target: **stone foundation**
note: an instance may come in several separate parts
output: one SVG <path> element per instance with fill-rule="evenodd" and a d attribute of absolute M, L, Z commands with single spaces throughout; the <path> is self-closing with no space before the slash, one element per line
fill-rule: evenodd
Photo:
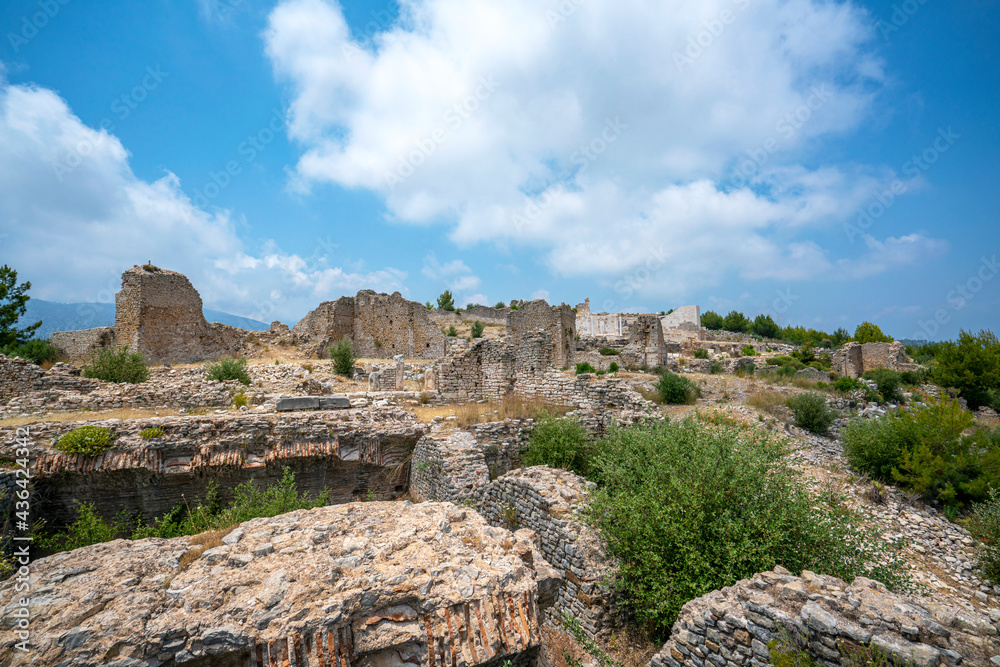
<path fill-rule="evenodd" d="M 918 370 L 924 368 L 917 364 L 908 363 L 904 345 L 898 341 L 891 343 L 848 343 L 832 354 L 833 371 L 843 377 L 860 378 L 868 371 L 881 368 L 899 371 Z"/>

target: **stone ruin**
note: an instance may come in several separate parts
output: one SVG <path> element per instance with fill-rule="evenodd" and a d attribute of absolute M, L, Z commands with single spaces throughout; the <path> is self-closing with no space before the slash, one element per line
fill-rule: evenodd
<path fill-rule="evenodd" d="M 676 309 L 667 315 L 639 315 L 628 313 L 595 313 L 591 310 L 589 297 L 576 306 L 576 325 L 581 337 L 595 337 L 620 338 L 629 336 L 633 327 L 643 318 L 655 317 L 659 320 L 662 335 L 667 342 L 689 344 L 693 341 L 701 340 L 703 336 L 700 315 L 700 308 L 696 306 L 686 306 Z"/>
<path fill-rule="evenodd" d="M 390 295 L 377 293 L 371 290 L 362 290 L 354 297 L 344 297 L 332 302 L 325 302 L 308 314 L 292 328 L 292 333 L 302 340 L 317 342 L 323 345 L 345 338 L 351 339 L 355 356 L 371 358 L 390 358 L 400 354 L 412 359 L 432 359 L 445 355 L 446 337 L 431 320 L 425 305 L 404 299 L 398 291 Z"/>
<path fill-rule="evenodd" d="M 861 344 L 853 342 L 847 343 L 839 350 L 835 351 L 832 356 L 832 370 L 842 377 L 859 378 L 863 376 L 866 371 L 882 368 L 899 371 L 918 370 L 923 367 L 909 362 L 903 343 L 897 341 L 890 343 L 882 343 L 876 342 Z"/>
<path fill-rule="evenodd" d="M 115 296 L 115 326 L 51 334 L 50 341 L 64 355 L 71 358 L 84 357 L 103 347 L 126 346 L 131 350 L 143 353 L 150 362 L 188 363 L 212 359 L 235 352 L 242 344 L 247 331 L 226 325 L 207 322 L 203 314 L 201 297 L 184 275 L 147 264 L 135 266 L 122 274 L 122 289 Z"/>

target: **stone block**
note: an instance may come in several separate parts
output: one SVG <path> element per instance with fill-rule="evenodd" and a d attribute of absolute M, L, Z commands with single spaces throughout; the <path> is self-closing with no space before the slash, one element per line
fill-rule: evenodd
<path fill-rule="evenodd" d="M 276 404 L 276 411 L 281 412 L 307 410 L 317 410 L 320 406 L 320 399 L 317 397 L 288 397 L 279 399 Z"/>
<path fill-rule="evenodd" d="M 319 409 L 324 410 L 347 409 L 351 407 L 350 401 L 347 396 L 335 396 L 331 397 L 319 397 Z"/>

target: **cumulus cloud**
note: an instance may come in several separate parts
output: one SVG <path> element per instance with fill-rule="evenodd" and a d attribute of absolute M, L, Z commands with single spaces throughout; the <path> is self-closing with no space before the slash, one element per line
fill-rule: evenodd
<path fill-rule="evenodd" d="M 679 292 L 735 275 L 747 278 L 814 278 L 828 275 L 842 259 L 830 258 L 808 235 L 849 215 L 893 174 L 854 165 L 802 166 L 816 142 L 853 131 L 863 122 L 883 79 L 882 64 L 873 52 L 870 16 L 857 3 L 817 0 L 684 0 L 667 4 L 650 0 L 590 0 L 574 3 L 538 3 L 531 0 L 403 0 L 398 22 L 368 40 L 354 41 L 338 4 L 325 0 L 284 0 L 271 13 L 264 40 L 277 77 L 292 89 L 288 134 L 305 148 L 293 172 L 293 187 L 302 192 L 323 184 L 369 189 L 383 195 L 392 218 L 403 224 L 447 224 L 456 244 L 511 243 L 542 249 L 554 274 L 599 276 L 611 284 L 639 271 L 656 272 L 639 290 Z M 869 266 L 891 269 L 892 258 Z M 928 244 L 912 243 L 909 251 L 927 250 Z M 889 256 L 908 263 L 908 251 Z"/>
<path fill-rule="evenodd" d="M 168 172 L 154 182 L 143 181 L 130 170 L 128 152 L 114 135 L 85 126 L 54 91 L 27 85 L 10 85 L 0 79 L 0 231 L 4 261 L 18 269 L 22 280 L 32 280 L 32 296 L 55 301 L 109 301 L 120 286 L 120 272 L 137 263 L 151 262 L 187 274 L 207 304 L 257 319 L 281 318 L 294 320 L 321 300 L 366 287 L 389 290 L 400 289 L 407 274 L 394 269 L 351 270 L 326 265 L 322 258 L 305 258 L 283 252 L 272 242 L 256 254 L 244 246 L 228 211 L 209 213 L 192 204 L 175 175 Z"/>
<path fill-rule="evenodd" d="M 463 261 L 458 259 L 443 263 L 438 260 L 434 252 L 425 256 L 422 272 L 424 276 L 438 283 L 442 284 L 456 295 L 456 303 L 460 305 L 467 303 L 485 303 L 486 296 L 480 294 L 470 294 L 480 286 L 481 281 Z"/>

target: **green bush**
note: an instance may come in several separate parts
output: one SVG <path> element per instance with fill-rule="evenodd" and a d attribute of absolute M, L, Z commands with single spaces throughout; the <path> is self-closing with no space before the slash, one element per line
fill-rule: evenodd
<path fill-rule="evenodd" d="M 236 408 L 246 407 L 249 406 L 249 399 L 245 392 L 241 391 L 233 395 L 232 398 L 233 406 Z"/>
<path fill-rule="evenodd" d="M 995 489 L 991 489 L 985 502 L 975 505 L 970 512 L 965 526 L 973 536 L 979 541 L 977 559 L 977 565 L 980 572 L 991 582 L 1000 583 L 1000 493 Z"/>
<path fill-rule="evenodd" d="M 353 377 L 356 360 L 351 340 L 345 337 L 336 342 L 338 343 L 329 345 L 329 355 L 333 363 L 333 370 L 335 374 L 349 378 Z"/>
<path fill-rule="evenodd" d="M 620 355 L 620 351 L 614 348 L 608 347 L 602 347 L 599 351 L 600 354 L 604 356 L 616 356 Z"/>
<path fill-rule="evenodd" d="M 614 373 L 619 371 L 619 366 L 616 362 L 612 361 L 609 366 L 608 372 L 610 373 Z"/>
<path fill-rule="evenodd" d="M 788 405 L 794 416 L 796 426 L 817 434 L 826 434 L 837 415 L 829 408 L 824 397 L 816 393 L 810 392 L 795 396 L 788 401 Z"/>
<path fill-rule="evenodd" d="M 123 346 L 116 348 L 104 348 L 97 352 L 91 363 L 83 367 L 81 373 L 83 377 L 98 379 L 106 382 L 139 384 L 148 380 L 149 372 L 144 356 L 138 352 L 130 352 L 127 346 Z"/>
<path fill-rule="evenodd" d="M 471 334 L 472 338 L 481 338 L 483 334 L 485 328 L 485 324 L 480 321 L 476 320 L 471 326 Z"/>
<path fill-rule="evenodd" d="M 0 353 L 12 358 L 19 357 L 36 365 L 48 361 L 55 361 L 58 356 L 58 350 L 47 341 L 38 339 L 34 339 L 21 343 L 11 344 L 4 347 L 0 348 Z"/>
<path fill-rule="evenodd" d="M 587 431 L 580 423 L 567 419 L 557 419 L 550 417 L 544 417 L 534 426 L 527 449 L 522 458 L 523 466 L 547 465 L 554 468 L 570 470 L 584 476 L 589 475 L 589 465 L 593 450 Z"/>
<path fill-rule="evenodd" d="M 722 362 L 716 360 L 711 363 L 710 370 L 710 374 L 719 374 L 723 373 L 724 368 Z"/>
<path fill-rule="evenodd" d="M 942 387 L 953 387 L 959 389 L 962 397 L 966 399 L 972 410 L 990 403 L 992 391 L 1000 390 L 1000 343 L 992 331 L 984 330 L 975 335 L 963 330 L 960 334 L 958 341 L 942 343 L 935 356 L 936 364 L 932 376 L 934 382 Z"/>
<path fill-rule="evenodd" d="M 755 318 L 751 327 L 751 332 L 764 338 L 776 338 L 780 335 L 781 329 L 770 316 L 761 314 Z"/>
<path fill-rule="evenodd" d="M 54 445 L 56 449 L 69 454 L 80 454 L 93 457 L 98 456 L 112 447 L 114 440 L 114 433 L 110 428 L 91 426 L 82 426 L 63 434 Z"/>
<path fill-rule="evenodd" d="M 670 404 L 694 404 L 701 393 L 700 389 L 692 380 L 669 371 L 665 371 L 660 377 L 656 385 L 656 389 L 665 403 Z"/>
<path fill-rule="evenodd" d="M 901 390 L 902 382 L 902 378 L 899 372 L 888 369 L 875 369 L 864 373 L 864 377 L 876 383 L 878 391 L 886 401 L 891 401 L 899 403 L 905 403 L 905 398 Z"/>
<path fill-rule="evenodd" d="M 853 338 L 854 341 L 861 344 L 873 342 L 893 342 L 892 338 L 883 333 L 881 329 L 875 324 L 866 321 L 857 326 Z"/>
<path fill-rule="evenodd" d="M 832 382 L 831 386 L 836 390 L 843 393 L 848 393 L 860 389 L 865 389 L 868 387 L 864 383 L 857 379 L 844 377 L 841 377 Z"/>
<path fill-rule="evenodd" d="M 164 435 L 163 427 L 156 426 L 142 429 L 140 433 L 140 437 L 145 440 L 160 438 Z"/>
<path fill-rule="evenodd" d="M 724 318 L 723 329 L 726 331 L 738 333 L 746 333 L 751 328 L 751 322 L 743 313 L 733 310 Z"/>
<path fill-rule="evenodd" d="M 576 374 L 592 374 L 596 373 L 596 369 L 588 362 L 580 362 L 576 364 Z"/>
<path fill-rule="evenodd" d="M 926 368 L 922 370 L 914 371 L 904 371 L 900 373 L 900 378 L 903 385 L 912 388 L 919 388 L 927 382 L 929 376 L 929 372 Z"/>
<path fill-rule="evenodd" d="M 707 349 L 699 348 L 694 351 L 694 358 L 701 359 L 709 359 L 709 353 Z"/>
<path fill-rule="evenodd" d="M 741 350 L 741 356 L 756 356 L 756 351 L 753 345 L 746 345 Z"/>
<path fill-rule="evenodd" d="M 458 335 L 457 329 L 454 325 L 450 325 L 446 333 L 447 337 L 457 337 Z"/>
<path fill-rule="evenodd" d="M 84 502 L 79 505 L 76 520 L 63 530 L 39 538 L 38 545 L 42 550 L 51 552 L 60 551 L 67 551 L 99 543 L 107 542 L 120 537 L 130 535 L 136 524 L 135 519 L 124 512 L 120 513 L 110 523 L 98 515 L 92 503 Z"/>
<path fill-rule="evenodd" d="M 962 408 L 957 400 L 947 398 L 929 401 L 908 411 L 900 409 L 875 420 L 852 422 L 841 433 L 846 457 L 851 465 L 859 471 L 913 490 L 927 499 L 939 501 L 952 511 L 985 499 L 990 488 L 1000 488 L 1000 437 L 990 430 L 973 430 L 974 417 Z"/>
<path fill-rule="evenodd" d="M 237 380 L 244 385 L 251 385 L 251 380 L 247 370 L 247 361 L 246 357 L 234 358 L 226 356 L 213 363 L 209 363 L 206 367 L 206 378 L 211 381 L 228 381 Z"/>
<path fill-rule="evenodd" d="M 712 330 L 721 330 L 724 325 L 724 318 L 713 311 L 707 311 L 701 315 L 701 325 L 707 329 Z"/>
<path fill-rule="evenodd" d="M 690 417 L 680 422 L 658 422 L 641 427 L 614 430 L 598 444 L 591 477 L 598 482 L 587 515 L 619 562 L 614 584 L 639 621 L 648 625 L 657 639 L 664 638 L 685 602 L 781 564 L 795 572 L 806 569 L 830 574 L 850 581 L 859 574 L 878 580 L 893 589 L 909 589 L 904 559 L 830 495 L 816 497 L 782 458 L 788 453 L 780 441 L 762 432 L 741 430 L 727 425 L 706 425 Z"/>
<path fill-rule="evenodd" d="M 455 304 L 453 296 L 449 290 L 445 290 L 437 299 L 437 308 L 444 311 L 455 312 Z"/>

